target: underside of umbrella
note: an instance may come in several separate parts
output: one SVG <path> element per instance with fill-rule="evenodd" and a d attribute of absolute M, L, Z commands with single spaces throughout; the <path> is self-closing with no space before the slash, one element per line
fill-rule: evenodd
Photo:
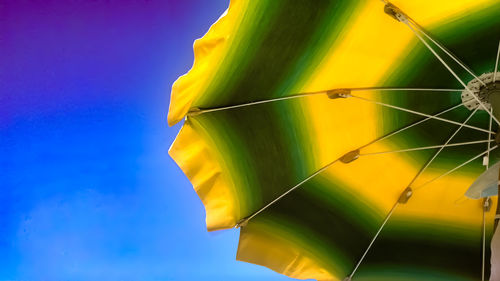
<path fill-rule="evenodd" d="M 208 230 L 240 227 L 237 259 L 265 266 L 294 278 L 328 280 L 484 280 L 489 276 L 489 245 L 493 231 L 497 197 L 467 198 L 466 192 L 481 174 L 500 159 L 495 139 L 499 121 L 496 112 L 500 75 L 497 71 L 500 30 L 500 2 L 495 0 L 419 1 L 287 0 L 257 1 L 232 0 L 228 10 L 194 46 L 195 60 L 192 70 L 174 82 L 168 119 L 170 125 L 186 119 L 169 152 L 190 180 L 205 206 Z"/>

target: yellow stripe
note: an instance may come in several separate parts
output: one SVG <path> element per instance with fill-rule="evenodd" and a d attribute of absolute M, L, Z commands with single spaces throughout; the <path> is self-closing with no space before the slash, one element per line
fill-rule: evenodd
<path fill-rule="evenodd" d="M 392 70 L 400 67 L 406 55 L 416 44 L 420 44 L 408 27 L 383 13 L 383 3 L 379 1 L 369 1 L 354 20 L 348 31 L 341 34 L 340 43 L 332 47 L 321 64 L 314 71 L 309 82 L 300 91 L 305 92 L 336 88 L 363 87 L 381 86 L 384 79 L 390 75 Z M 305 99 L 304 107 L 310 127 L 309 134 L 314 141 L 316 166 L 319 167 L 356 148 L 380 136 L 380 132 L 375 131 L 380 121 L 378 107 L 356 100 L 329 100 L 325 97 Z M 395 154 L 387 156 L 375 156 L 358 160 L 344 167 L 335 167 L 325 173 L 334 179 L 343 182 L 354 193 L 364 197 L 367 202 L 380 210 L 380 216 L 385 215 L 403 190 L 424 163 L 409 162 L 407 157 Z M 424 27 L 448 21 L 473 10 L 481 9 L 494 2 L 490 0 L 476 1 L 451 1 L 392 1 L 400 8 Z M 423 199 L 416 209 L 407 214 L 423 216 L 429 219 L 450 219 L 467 223 L 477 223 L 477 206 L 472 204 L 458 213 L 454 208 L 443 208 L 437 217 L 434 212 L 417 212 L 434 204 L 426 205 Z M 455 198 L 460 197 L 471 178 L 457 178 L 452 184 L 456 185 L 461 182 L 457 189 L 462 193 L 452 193 Z M 377 151 L 390 150 L 395 148 L 380 144 L 369 148 Z M 374 99 L 378 94 L 365 92 L 359 95 Z M 432 202 L 432 193 L 423 195 Z M 431 177 L 440 175 L 426 173 Z M 446 184 L 446 178 L 439 182 Z"/>
<path fill-rule="evenodd" d="M 213 24 L 209 30 L 202 38 L 198 39 L 194 42 L 194 64 L 190 71 L 176 80 L 173 85 L 168 116 L 168 122 L 171 126 L 180 121 L 191 108 L 191 104 L 203 94 L 216 74 L 221 65 L 221 63 L 232 45 L 235 37 L 234 34 L 237 32 L 244 15 L 248 1 L 240 0 L 232 0 L 227 11 L 221 17 L 217 22 Z"/>
<path fill-rule="evenodd" d="M 380 81 L 387 75 L 392 65 L 401 58 L 413 38 L 412 33 L 402 24 L 383 13 L 383 3 L 379 1 L 370 1 L 364 7 L 347 32 L 341 35 L 340 43 L 332 48 L 323 61 L 313 74 L 312 78 L 303 91 L 313 91 L 325 89 L 348 87 L 365 87 L 378 86 Z M 311 130 L 310 134 L 316 142 L 317 165 L 320 166 L 340 156 L 377 138 L 380 119 L 376 105 L 353 99 L 345 99 L 329 100 L 324 97 L 307 99 L 305 107 L 310 117 Z M 352 193 L 364 194 L 371 204 L 379 208 L 381 217 L 390 209 L 401 192 L 417 170 L 396 155 L 374 156 L 379 158 L 360 159 L 352 163 L 331 170 L 326 173 L 349 187 Z M 366 92 L 359 94 L 371 99 L 378 94 Z M 377 144 L 369 149 L 388 150 L 384 146 Z M 395 167 L 390 170 L 380 170 L 381 165 Z"/>
<path fill-rule="evenodd" d="M 275 271 L 296 279 L 310 279 L 334 281 L 341 281 L 336 276 L 342 276 L 344 273 L 338 264 L 339 260 L 335 260 L 336 264 L 328 263 L 328 259 L 313 251 L 314 249 L 303 244 L 300 239 L 296 239 L 291 235 L 289 231 L 285 231 L 278 226 L 269 221 L 265 223 L 254 222 L 250 229 L 243 228 L 240 233 L 240 238 L 238 247 L 237 260 L 263 265 Z"/>
<path fill-rule="evenodd" d="M 365 6 L 359 16 L 341 36 L 340 43 L 332 48 L 321 63 L 311 75 L 311 79 L 300 92 L 346 87 L 376 86 L 383 81 L 394 67 L 402 62 L 405 54 L 417 42 L 409 29 L 383 13 L 383 3 L 373 0 Z M 207 227 L 211 230 L 233 226 L 239 213 L 231 179 L 220 152 L 216 150 L 216 146 L 198 125 L 192 122 L 186 122 L 169 152 L 186 174 L 205 205 L 207 213 Z M 304 107 L 307 111 L 310 135 L 318 149 L 314 154 L 318 166 L 338 157 L 348 151 L 374 139 L 378 135 L 376 123 L 379 117 L 375 106 L 350 100 L 329 100 L 325 97 L 305 98 Z M 215 24 L 204 37 L 195 43 L 195 63 L 189 74 L 179 78 L 173 86 L 168 120 L 171 125 L 181 120 L 192 104 L 205 90 L 217 71 L 231 44 L 231 35 L 235 33 L 244 14 L 247 1 L 233 1 L 229 7 L 230 12 Z M 397 155 L 387 155 L 378 160 L 360 159 L 352 163 L 333 169 L 326 174 L 343 182 L 369 204 L 377 207 L 383 217 L 407 183 L 420 167 Z M 308 252 L 299 244 L 287 241 L 278 234 L 264 237 L 258 233 L 242 232 L 238 258 L 244 260 L 265 265 L 295 278 L 316 278 L 320 280 L 335 280 L 320 262 L 318 257 Z M 469 179 L 452 176 L 452 180 L 444 179 L 432 189 L 439 194 L 423 191 L 415 194 L 411 201 L 397 212 L 402 216 L 438 220 L 447 220 L 451 223 L 459 222 L 465 225 L 476 225 L 480 222 L 477 202 L 465 202 L 467 208 L 452 208 Z M 471 10 L 478 9 L 494 1 L 393 1 L 423 26 L 438 24 Z M 346 169 L 341 174 L 333 170 Z M 493 210 L 487 220 L 492 221 Z M 269 252 L 270 256 L 261 256 L 265 252 Z M 376 150 L 387 150 L 381 146 Z M 359 173 L 363 173 L 365 177 L 359 177 Z"/>
<path fill-rule="evenodd" d="M 383 4 L 379 1 L 370 1 L 364 8 L 347 31 L 341 34 L 340 43 L 332 48 L 321 63 L 311 75 L 311 78 L 299 92 L 306 92 L 345 87 L 364 87 L 379 86 L 395 67 L 404 62 L 405 54 L 418 43 L 413 34 L 405 25 L 391 18 L 383 12 Z M 304 99 L 303 109 L 306 113 L 306 121 L 310 126 L 309 134 L 314 141 L 316 166 L 320 167 L 347 152 L 375 139 L 380 133 L 376 131 L 380 119 L 376 106 L 352 100 L 329 100 L 326 96 Z M 379 217 L 384 217 L 407 185 L 420 169 L 422 165 L 408 161 L 408 157 L 392 154 L 373 158 L 361 158 L 349 164 L 338 163 L 323 174 L 328 177 L 342 182 L 350 188 L 349 192 L 367 204 L 379 210 Z M 417 192 L 408 204 L 400 206 L 397 211 L 397 216 L 436 222 L 457 227 L 474 227 L 481 223 L 481 207 L 479 202 L 462 202 L 460 208 L 456 207 L 471 178 L 452 176 L 434 184 L 441 185 L 441 190 L 428 191 L 424 189 Z M 263 265 L 294 278 L 316 278 L 320 280 L 338 280 L 325 270 L 304 248 L 296 249 L 296 245 L 278 237 L 255 232 L 244 232 L 240 238 L 239 259 Z M 492 1 L 393 1 L 402 9 L 423 26 L 434 25 L 454 18 L 468 11 L 480 9 Z M 394 149 L 383 145 L 374 145 L 369 148 L 380 151 Z M 490 211 L 485 219 L 490 227 L 493 220 L 494 211 Z M 435 173 L 429 173 L 423 179 L 439 175 Z M 303 260 L 297 261 L 291 257 L 301 256 Z M 365 93 L 363 95 L 369 98 L 375 94 Z M 332 274 L 339 276 L 339 272 Z"/>
<path fill-rule="evenodd" d="M 390 2 L 394 4 L 418 23 L 423 26 L 430 26 L 444 24 L 458 18 L 478 12 L 480 10 L 485 9 L 499 1 L 495 0 L 438 0 L 440 1 L 432 0 L 420 0 L 416 1 L 412 0 L 395 0 Z"/>
<path fill-rule="evenodd" d="M 459 172 L 449 175 L 431 183 L 415 191 L 408 204 L 398 210 L 398 215 L 421 220 L 434 221 L 443 225 L 452 225 L 466 227 L 478 230 L 482 224 L 482 200 L 477 200 L 467 199 L 464 195 L 469 186 L 474 182 L 476 176 L 470 175 L 465 175 Z M 428 173 L 423 174 L 415 184 L 417 187 L 421 184 L 440 175 L 446 171 L 431 171 Z M 486 221 L 488 225 L 493 224 L 494 210 L 493 207 Z"/>
<path fill-rule="evenodd" d="M 225 163 L 221 157 L 222 153 L 216 150 L 217 145 L 213 143 L 203 127 L 201 127 L 195 120 L 188 119 L 185 123 L 171 147 L 169 153 L 186 175 L 192 184 L 195 190 L 205 206 L 206 214 L 206 224 L 209 231 L 233 227 L 240 216 L 237 198 L 233 191 L 234 183 L 230 180 L 227 167 L 224 167 Z"/>

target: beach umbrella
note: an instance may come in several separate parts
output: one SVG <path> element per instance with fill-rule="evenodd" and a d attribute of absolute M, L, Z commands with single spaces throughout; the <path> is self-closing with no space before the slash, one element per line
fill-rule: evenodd
<path fill-rule="evenodd" d="M 487 280 L 490 273 L 490 242 L 493 235 L 497 198 L 495 188 L 498 172 L 497 130 L 500 117 L 500 75 L 497 71 L 500 30 L 500 0 L 393 1 L 317 0 L 231 0 L 228 9 L 203 37 L 194 43 L 194 64 L 191 70 L 174 82 L 167 121 L 172 125 L 184 119 L 184 123 L 169 152 L 190 180 L 204 205 L 208 231 L 239 227 L 238 260 L 262 265 L 294 278 L 329 280 Z"/>

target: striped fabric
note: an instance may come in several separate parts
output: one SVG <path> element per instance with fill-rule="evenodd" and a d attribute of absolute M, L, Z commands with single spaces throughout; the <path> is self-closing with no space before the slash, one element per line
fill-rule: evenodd
<path fill-rule="evenodd" d="M 384 13 L 384 2 L 375 0 L 232 0 L 227 11 L 194 46 L 195 60 L 193 68 L 173 84 L 168 121 L 171 126 L 188 116 L 169 153 L 189 178 L 205 206 L 208 231 L 231 228 L 242 221 L 237 259 L 265 266 L 294 278 L 325 280 L 344 280 L 357 268 L 352 280 L 481 280 L 482 266 L 483 201 L 465 198 L 464 192 L 484 170 L 481 153 L 487 150 L 489 114 L 478 109 L 449 143 L 483 142 L 444 148 L 423 173 L 418 173 L 440 148 L 394 153 L 375 153 L 444 144 L 473 112 L 462 106 L 438 116 L 455 122 L 431 119 L 377 142 L 372 141 L 461 103 L 461 84 L 419 40 L 408 26 Z M 478 75 L 493 72 L 500 31 L 500 2 L 495 0 L 402 0 L 392 2 Z M 372 87 L 455 89 L 459 91 L 418 91 L 358 90 L 350 92 L 354 97 L 331 99 L 325 91 L 333 89 Z M 439 53 L 466 84 L 474 78 L 436 47 Z M 485 213 L 487 246 L 491 237 L 496 201 L 495 196 L 491 211 Z M 303 93 L 314 94 L 216 111 L 210 109 L 294 96 Z M 391 210 L 392 214 L 360 265 L 355 267 Z M 359 147 L 360 157 L 351 162 L 334 161 Z M 414 192 L 407 203 L 395 204 L 409 184 Z M 434 179 L 477 155 L 475 160 L 448 175 Z M 420 112 L 425 115 L 417 115 L 381 105 L 387 104 Z M 490 156 L 491 165 L 499 160 L 500 153 L 493 149 Z M 306 179 L 301 186 L 279 197 Z"/>

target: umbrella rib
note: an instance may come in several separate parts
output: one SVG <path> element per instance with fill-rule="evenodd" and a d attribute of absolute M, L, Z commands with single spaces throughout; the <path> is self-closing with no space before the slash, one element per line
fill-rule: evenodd
<path fill-rule="evenodd" d="M 427 48 L 427 49 L 431 51 L 434 55 L 448 70 L 458 81 L 464 87 L 466 91 L 470 93 L 472 96 L 479 104 L 483 109 L 489 113 L 489 111 L 482 101 L 477 97 L 475 93 L 471 91 L 468 87 L 461 79 L 451 68 L 436 52 L 417 32 L 411 25 L 406 17 L 402 15 L 399 15 L 399 19 L 406 25 L 410 28 L 410 29 Z M 491 115 L 495 122 L 500 125 L 500 121 L 495 117 Z"/>
<path fill-rule="evenodd" d="M 412 180 L 409 185 L 410 186 L 414 183 L 417 178 L 427 169 L 444 148 L 443 146 L 442 148 L 437 151 L 433 156 L 419 171 L 416 175 Z M 464 126 L 472 117 L 477 111 L 478 109 L 477 107 L 466 119 L 455 131 L 448 139 L 445 143 L 445 147 L 454 137 Z M 490 144 L 491 140 L 488 140 L 488 150 Z"/>
<path fill-rule="evenodd" d="M 236 228 L 241 226 L 276 202 L 292 191 L 296 189 L 309 180 L 313 177 L 320 173 L 339 160 L 338 159 L 324 166 L 320 169 L 281 195 L 248 217 L 243 219 L 235 226 Z M 421 120 L 404 127 L 366 144 L 358 148 L 360 149 L 364 148 L 372 144 L 383 140 L 387 138 L 410 128 L 426 121 L 433 118 L 429 117 Z M 459 104 L 438 113 L 433 116 L 437 116 L 445 113 L 462 106 L 462 103 Z"/>
<path fill-rule="evenodd" d="M 250 220 L 257 215 L 266 209 L 285 196 L 305 183 L 311 179 L 325 170 L 338 161 L 340 160 L 338 159 L 327 164 L 306 178 L 276 198 L 272 201 L 255 212 L 251 215 L 239 221 L 235 226 L 235 228 L 237 228 L 244 225 Z"/>
<path fill-rule="evenodd" d="M 388 138 L 399 133 L 408 129 L 424 122 L 433 118 L 429 117 L 426 117 L 426 118 L 399 129 L 379 138 L 374 140 L 359 148 L 360 149 L 364 148 L 370 145 Z M 455 109 L 462 106 L 462 103 L 445 110 L 433 115 L 434 116 L 438 116 Z"/>
<path fill-rule="evenodd" d="M 408 152 L 415 151 L 426 150 L 440 148 L 440 152 L 443 148 L 450 147 L 468 145 L 474 144 L 485 143 L 489 141 L 487 140 L 477 140 L 479 141 L 475 141 L 456 143 L 430 146 L 420 147 L 411 148 L 398 150 L 386 151 L 377 152 L 365 153 L 360 154 L 360 156 L 365 156 L 376 155 L 394 153 Z"/>
<path fill-rule="evenodd" d="M 493 77 L 493 82 L 496 82 L 496 76 L 498 68 L 498 66 L 500 55 L 500 42 L 499 40 L 499 45 L 498 47 L 496 59 L 494 72 Z"/>
<path fill-rule="evenodd" d="M 212 112 L 232 109 L 250 106 L 268 103 L 279 101 L 304 97 L 317 95 L 326 93 L 326 91 L 321 91 L 317 92 L 305 93 L 295 94 L 283 97 L 275 98 L 264 100 L 255 101 L 241 104 L 226 106 L 212 108 L 200 109 L 199 110 L 190 112 L 190 114 L 195 115 Z"/>
<path fill-rule="evenodd" d="M 462 89 L 453 89 L 433 88 L 409 88 L 389 87 L 358 87 L 356 88 L 347 88 L 348 90 L 355 91 L 426 91 L 433 92 L 431 91 L 440 92 L 461 92 L 464 90 Z"/>
<path fill-rule="evenodd" d="M 452 169 L 444 173 L 439 176 L 434 178 L 415 188 L 414 190 L 418 190 L 435 181 L 453 172 L 466 165 L 487 153 L 494 150 L 499 146 L 497 145 L 495 145 L 495 146 L 473 157 L 459 165 Z"/>
<path fill-rule="evenodd" d="M 446 54 L 451 58 L 459 65 L 476 79 L 483 85 L 486 86 L 486 84 L 470 69 L 454 55 L 448 50 L 424 31 L 413 19 L 409 18 L 409 23 L 413 25 L 413 27 L 427 38 L 433 43 L 437 46 Z"/>
<path fill-rule="evenodd" d="M 365 101 L 377 104 L 383 106 L 388 107 L 402 111 L 415 114 L 418 115 L 427 117 L 449 123 L 457 125 L 461 125 L 461 123 L 447 119 L 435 116 L 420 112 L 388 104 L 368 99 L 357 96 L 352 95 L 352 97 Z M 488 133 L 491 133 L 488 130 L 473 126 L 469 125 L 465 125 L 463 126 L 469 128 Z"/>
<path fill-rule="evenodd" d="M 325 94 L 331 91 L 339 90 L 341 89 L 332 89 L 328 90 L 325 90 L 313 92 L 299 93 L 283 97 L 269 99 L 249 102 L 240 104 L 211 108 L 204 108 L 196 109 L 192 111 L 188 112 L 188 115 L 197 115 L 205 113 L 213 112 L 232 109 L 250 106 L 280 101 L 298 98 L 318 95 Z M 420 88 L 412 88 L 390 87 L 361 87 L 357 88 L 342 88 L 343 90 L 358 91 L 414 91 L 437 92 L 462 92 L 464 89 L 460 89 Z"/>
<path fill-rule="evenodd" d="M 355 267 L 351 273 L 344 281 L 350 281 L 359 267 L 369 251 L 378 237 L 380 233 L 385 226 L 388 221 L 399 204 L 399 201 L 396 201 L 396 202 L 391 209 L 378 229 L 376 233 L 370 242 L 367 248 L 359 260 Z"/>
<path fill-rule="evenodd" d="M 433 157 L 427 164 L 424 168 L 420 170 L 418 174 L 414 177 L 412 181 L 409 185 L 410 186 L 415 180 L 437 156 L 445 147 L 461 145 L 485 142 L 483 141 L 477 141 L 464 143 L 448 144 L 452 139 L 460 130 L 470 119 L 477 112 L 478 108 L 476 108 L 467 118 L 464 122 L 460 124 L 460 126 L 448 139 L 444 145 L 418 148 L 401 150 L 395 151 L 390 152 L 400 152 L 417 150 L 424 149 L 436 148 L 440 147 L 441 148 Z M 386 217 L 376 233 L 365 251 L 352 272 L 344 281 L 350 281 L 355 273 L 374 243 L 377 238 L 396 208 L 399 204 L 399 199 L 394 205 Z M 381 154 L 379 153 L 371 153 L 374 154 Z M 384 153 L 390 153 L 388 152 L 381 152 Z M 360 154 L 363 155 L 369 155 L 367 154 Z"/>
<path fill-rule="evenodd" d="M 346 280 L 351 280 L 353 276 L 364 259 L 370 249 L 379 235 L 385 225 L 398 205 L 399 205 L 399 200 L 398 200 L 388 214 L 375 235 L 372 239 L 369 245 L 358 262 L 353 271 Z M 448 144 L 451 140 L 459 131 L 472 116 L 477 112 L 478 108 L 476 108 L 452 135 L 446 142 L 443 146 L 433 146 L 433 148 L 442 147 L 439 151 L 435 153 L 432 159 L 428 162 L 426 166 L 420 170 L 418 174 L 414 177 L 409 185 L 410 186 L 415 180 L 430 164 L 445 147 L 449 146 L 460 145 L 458 144 Z M 477 143 L 478 142 L 462 143 L 465 144 Z M 398 152 L 406 151 L 410 151 L 408 150 L 402 150 Z M 411 150 L 416 150 L 415 148 Z"/>
<path fill-rule="evenodd" d="M 451 68 L 422 37 L 418 33 L 412 26 L 412 25 L 416 27 L 421 32 L 425 34 L 425 32 L 421 31 L 415 21 L 399 10 L 399 8 L 396 8 L 397 10 L 393 16 L 399 21 L 405 24 L 414 34 L 426 47 L 430 51 L 434 54 L 434 55 L 448 70 L 458 81 L 464 87 L 466 91 L 470 93 L 473 97 L 485 111 L 489 112 L 484 104 L 468 87 L 460 78 Z M 497 124 L 500 124 L 499 120 L 494 116 L 490 114 Z M 458 59 L 454 58 L 454 56 L 450 55 L 451 58 L 458 62 Z M 392 5 L 388 1 L 385 6 Z M 484 84 L 480 79 L 477 80 Z M 437 45 L 440 47 L 439 44 L 435 43 Z M 445 53 L 449 54 L 446 50 Z M 458 64 L 462 65 L 461 63 Z"/>
<path fill-rule="evenodd" d="M 263 211 L 276 202 L 292 191 L 296 189 L 309 180 L 313 177 L 320 173 L 339 160 L 338 159 L 324 166 L 314 173 L 278 197 L 248 217 L 245 218 L 238 222 L 235 227 L 239 227 L 243 225 L 258 214 Z M 366 147 L 372 144 L 383 140 L 396 134 L 415 126 L 428 120 L 433 118 L 430 116 L 426 118 L 411 124 L 404 127 L 375 140 L 368 143 L 358 148 L 361 149 Z M 461 103 L 436 114 L 434 116 L 440 115 L 455 109 L 463 105 Z"/>
<path fill-rule="evenodd" d="M 417 23 L 410 18 L 410 23 L 405 15 L 398 14 L 396 17 L 408 26 L 412 31 L 424 44 L 465 88 L 481 106 L 490 115 L 489 130 L 491 132 L 491 127 L 492 119 L 494 119 L 496 123 L 500 125 L 500 123 L 486 107 L 481 101 L 465 84 L 458 76 L 425 41 L 410 25 L 412 25 L 428 39 L 436 45 L 456 62 L 473 76 L 478 81 L 485 86 L 487 85 L 480 79 L 444 47 L 430 37 L 427 33 L 420 29 Z M 482 251 L 482 281 L 484 281 L 485 275 L 485 206 L 483 206 L 483 212 Z M 483 153 L 467 161 L 446 173 L 430 181 L 419 187 L 420 188 L 458 169 L 484 154 L 484 151 Z M 488 148 L 486 152 L 486 167 L 489 168 L 489 152 L 497 147 L 490 148 L 491 133 L 488 134 Z M 493 77 L 493 84 L 496 80 L 497 70 L 500 53 L 500 43 L 497 51 L 497 55 Z M 435 158 L 434 156 L 428 164 Z"/>

